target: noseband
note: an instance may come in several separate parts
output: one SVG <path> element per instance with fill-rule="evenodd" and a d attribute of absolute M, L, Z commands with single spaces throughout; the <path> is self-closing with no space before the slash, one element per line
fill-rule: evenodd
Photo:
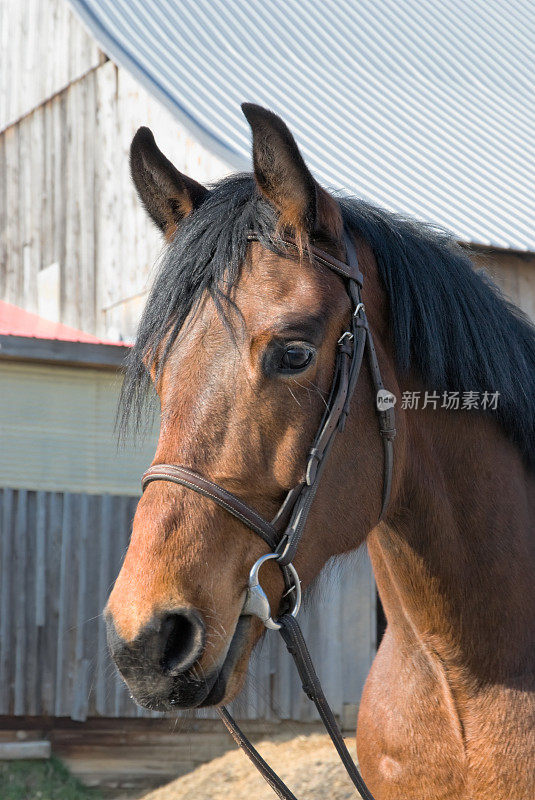
<path fill-rule="evenodd" d="M 326 701 L 296 618 L 301 602 L 300 580 L 292 563 L 302 537 L 326 462 L 337 433 L 343 430 L 366 350 L 376 398 L 379 427 L 383 443 L 384 459 L 382 504 L 379 520 L 383 517 L 390 499 L 393 467 L 393 443 L 395 435 L 393 404 L 384 409 L 379 401 L 389 394 L 384 389 L 374 344 L 361 295 L 363 280 L 355 247 L 348 233 L 344 231 L 345 262 L 312 245 L 308 250 L 313 261 L 328 268 L 343 278 L 351 305 L 351 323 L 338 339 L 335 370 L 329 401 L 308 457 L 302 480 L 290 490 L 272 521 L 267 521 L 240 498 L 186 466 L 160 464 L 150 467 L 142 477 L 143 492 L 150 482 L 163 480 L 179 484 L 211 499 L 237 518 L 265 541 L 271 552 L 261 557 L 251 569 L 242 615 L 258 616 L 266 627 L 280 631 L 302 679 L 304 691 L 314 702 L 352 781 L 365 800 L 373 800 L 346 747 L 332 712 Z M 268 598 L 259 584 L 259 570 L 267 560 L 275 560 L 282 570 L 286 589 L 284 598 L 292 596 L 292 610 L 273 620 Z M 234 738 L 282 800 L 297 800 L 292 793 L 255 750 L 226 710 L 221 707 L 220 716 Z M 288 236 L 282 239 L 291 250 L 297 250 L 297 243 Z M 249 241 L 259 241 L 259 237 L 253 233 L 248 236 Z"/>

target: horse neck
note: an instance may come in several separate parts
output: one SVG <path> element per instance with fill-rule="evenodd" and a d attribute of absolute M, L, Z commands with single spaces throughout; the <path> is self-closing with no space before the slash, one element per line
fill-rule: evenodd
<path fill-rule="evenodd" d="M 446 663 L 468 671 L 476 681 L 494 681 L 525 673 L 531 662 L 535 640 L 535 539 L 533 521 L 535 517 L 535 478 L 525 467 L 518 452 L 491 420 L 473 412 L 426 411 L 406 411 L 407 437 L 401 485 L 387 523 L 379 526 L 369 537 L 370 551 L 391 634 L 412 648 L 417 643 L 432 650 Z"/>

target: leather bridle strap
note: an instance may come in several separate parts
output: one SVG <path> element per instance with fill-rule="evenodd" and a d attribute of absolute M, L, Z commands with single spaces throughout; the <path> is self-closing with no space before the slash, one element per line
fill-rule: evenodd
<path fill-rule="evenodd" d="M 266 542 L 272 551 L 276 550 L 280 537 L 273 525 L 265 520 L 253 509 L 233 494 L 188 467 L 167 464 L 165 465 L 156 465 L 148 469 L 142 477 L 142 491 L 150 482 L 164 480 L 184 486 L 211 499 L 245 524 Z"/>
<path fill-rule="evenodd" d="M 226 708 L 223 706 L 217 708 L 218 715 L 236 743 L 242 750 L 262 776 L 281 800 L 297 800 L 297 798 L 263 758 L 237 724 Z"/>
<path fill-rule="evenodd" d="M 343 262 L 319 248 L 310 245 L 305 251 L 315 261 L 329 268 L 344 279 L 351 304 L 351 319 L 349 327 L 338 340 L 334 378 L 327 407 L 307 459 L 303 480 L 290 490 L 273 520 L 269 522 L 238 497 L 186 466 L 162 464 L 151 466 L 142 477 L 142 490 L 151 482 L 163 480 L 181 485 L 211 499 L 246 525 L 265 541 L 272 552 L 259 559 L 251 571 L 248 596 L 242 613 L 260 616 L 268 627 L 279 629 L 302 679 L 304 691 L 314 703 L 352 781 L 365 800 L 373 799 L 349 753 L 316 674 L 300 628 L 295 618 L 300 605 L 300 585 L 292 562 L 302 537 L 327 459 L 338 431 L 343 430 L 366 350 L 376 395 L 384 388 L 372 337 L 361 296 L 363 279 L 354 245 L 348 233 L 344 231 L 344 242 L 347 262 Z M 263 604 L 268 602 L 257 581 L 258 567 L 267 559 L 275 559 L 281 568 L 286 587 L 285 597 L 292 592 L 296 597 L 292 614 L 285 613 L 274 622 Z M 282 800 L 297 800 L 293 794 L 264 761 L 227 711 L 222 708 L 217 711 L 233 737 Z M 380 518 L 384 515 L 390 498 L 393 464 L 394 412 L 392 407 L 383 410 L 378 407 L 381 434 L 384 448 L 384 471 L 382 504 Z M 284 236 L 285 244 L 301 252 L 295 240 Z M 248 236 L 249 241 L 258 241 L 259 237 L 253 233 Z"/>
<path fill-rule="evenodd" d="M 316 673 L 300 627 L 296 619 L 290 614 L 283 614 L 278 620 L 281 625 L 280 632 L 289 652 L 295 663 L 301 679 L 303 690 L 314 703 L 330 738 L 334 745 L 350 779 L 364 800 L 374 800 L 348 750 L 333 713 L 327 701 Z M 217 710 L 220 717 L 235 741 L 244 752 L 281 800 L 296 800 L 295 796 L 261 756 L 226 709 L 220 706 Z"/>
<path fill-rule="evenodd" d="M 325 266 L 347 280 L 352 280 L 362 287 L 363 283 L 363 277 L 358 264 L 358 259 L 355 252 L 355 258 L 348 257 L 347 262 L 343 262 L 329 253 L 309 243 L 304 250 L 304 254 L 309 254 L 312 260 Z M 285 234 L 282 238 L 284 244 L 294 249 L 299 253 L 301 252 L 298 242 L 294 237 Z M 348 241 L 350 246 L 354 248 L 348 234 L 344 230 L 344 242 L 347 254 Z M 255 233 L 250 233 L 247 238 L 249 242 L 256 241 L 260 241 L 259 236 Z"/>

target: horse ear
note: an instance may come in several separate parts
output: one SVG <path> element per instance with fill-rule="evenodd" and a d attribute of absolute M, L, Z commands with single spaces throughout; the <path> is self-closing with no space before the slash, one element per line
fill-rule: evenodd
<path fill-rule="evenodd" d="M 305 163 L 293 136 L 281 118 L 272 112 L 255 104 L 245 103 L 241 106 L 244 114 L 251 127 L 253 140 L 253 160 L 255 179 L 262 193 L 277 209 L 281 216 L 281 222 L 294 228 L 296 232 L 311 233 L 316 226 L 317 210 L 317 185 Z"/>
<path fill-rule="evenodd" d="M 315 180 L 309 170 L 290 131 L 281 118 L 272 112 L 255 104 L 245 103 L 241 106 L 244 114 L 251 127 L 253 139 L 253 159 L 255 179 L 260 190 L 279 212 L 282 224 L 291 227 L 299 239 L 304 235 L 308 236 L 316 231 L 325 230 L 337 235 L 341 233 L 342 221 L 338 204 Z"/>
<path fill-rule="evenodd" d="M 155 223 L 164 233 L 168 239 L 172 238 L 179 222 L 201 204 L 208 192 L 206 188 L 192 179 L 179 172 L 158 148 L 151 130 L 146 127 L 140 127 L 132 141 L 130 151 L 130 162 L 131 174 L 139 196 L 149 215 Z"/>

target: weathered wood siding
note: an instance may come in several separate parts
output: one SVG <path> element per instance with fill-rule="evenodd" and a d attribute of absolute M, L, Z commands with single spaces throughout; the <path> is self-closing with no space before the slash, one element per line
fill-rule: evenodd
<path fill-rule="evenodd" d="M 93 39 L 84 29 L 65 0 L 1 0 L 0 5 L 0 43 L 1 55 L 0 84 L 0 130 L 5 128 L 101 63 L 106 58 Z"/>
<path fill-rule="evenodd" d="M 0 298 L 38 313 L 43 282 L 39 279 L 47 268 L 53 267 L 52 280 L 58 272 L 57 287 L 46 281 L 46 292 L 58 292 L 58 321 L 116 340 L 133 338 L 151 271 L 161 249 L 161 238 L 140 207 L 129 174 L 129 146 L 136 129 L 143 124 L 151 126 L 162 149 L 170 155 L 179 169 L 206 183 L 228 174 L 228 167 L 193 140 L 184 129 L 123 70 L 101 58 L 101 62 L 57 92 L 0 133 Z M 56 38 L 59 46 L 49 50 L 62 52 L 66 45 L 64 38 Z M 41 70 L 46 73 L 46 57 Z"/>
<path fill-rule="evenodd" d="M 476 267 L 485 268 L 500 287 L 507 298 L 517 305 L 530 318 L 535 322 L 535 255 L 531 253 L 524 253 L 492 250 L 485 248 L 473 248 L 473 259 Z"/>
<path fill-rule="evenodd" d="M 0 715 L 69 717 L 80 721 L 89 716 L 126 717 L 155 715 L 140 710 L 133 702 L 108 657 L 102 610 L 127 548 L 137 498 L 3 489 L 0 496 Z M 364 550 L 324 576 L 303 616 L 303 625 L 320 675 L 335 712 L 341 715 L 357 703 L 375 651 L 374 586 Z M 316 718 L 310 704 L 303 695 L 293 665 L 278 635 L 267 635 L 253 659 L 245 689 L 234 709 L 241 718 L 268 720 L 279 718 L 306 721 Z M 214 717 L 213 711 L 199 712 L 200 717 Z"/>

